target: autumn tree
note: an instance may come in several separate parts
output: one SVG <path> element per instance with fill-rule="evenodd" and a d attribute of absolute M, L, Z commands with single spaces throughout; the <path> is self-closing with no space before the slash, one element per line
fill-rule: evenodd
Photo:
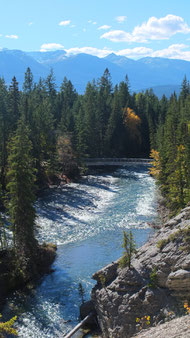
<path fill-rule="evenodd" d="M 141 133 L 140 128 L 141 124 L 141 120 L 137 114 L 130 108 L 128 107 L 129 108 L 124 108 L 123 112 L 123 116 L 124 124 L 127 130 L 128 134 L 128 144 L 129 154 L 134 154 L 138 153 L 138 149 L 140 148 L 141 140 Z"/>

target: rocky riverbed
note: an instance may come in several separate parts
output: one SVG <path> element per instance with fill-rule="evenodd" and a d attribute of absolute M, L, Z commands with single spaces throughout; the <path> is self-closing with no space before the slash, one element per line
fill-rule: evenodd
<path fill-rule="evenodd" d="M 125 338 L 130 337 L 139 331 L 142 327 L 158 325 L 172 319 L 173 317 L 185 314 L 184 306 L 184 302 L 190 303 L 190 205 L 180 212 L 180 214 L 165 223 L 161 229 L 144 245 L 139 250 L 132 260 L 132 269 L 126 268 L 121 269 L 117 261 L 112 263 L 95 273 L 92 277 L 98 282 L 92 291 L 92 300 L 97 314 L 98 322 L 102 331 L 102 337 L 111 338 Z M 146 321 L 145 316 L 150 316 L 150 324 L 147 325 Z M 174 337 L 167 334 L 161 337 Z M 136 319 L 140 317 L 140 322 Z M 150 337 L 146 335 L 142 337 Z"/>

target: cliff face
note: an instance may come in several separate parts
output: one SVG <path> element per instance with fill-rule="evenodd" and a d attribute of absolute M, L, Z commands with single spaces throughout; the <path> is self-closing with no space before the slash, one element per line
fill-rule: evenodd
<path fill-rule="evenodd" d="M 98 282 L 92 291 L 92 298 L 97 314 L 99 324 L 102 330 L 102 337 L 111 338 L 125 338 L 130 337 L 140 329 L 135 319 L 146 315 L 150 316 L 151 326 L 163 322 L 171 318 L 171 312 L 177 314 L 184 313 L 183 307 L 184 301 L 190 302 L 190 206 L 181 211 L 181 213 L 163 225 L 162 229 L 157 232 L 144 246 L 140 248 L 132 260 L 132 268 L 119 268 L 118 261 L 107 266 L 93 275 L 93 278 Z M 156 271 L 154 281 L 151 277 L 152 271 Z M 149 286 L 154 283 L 153 287 Z"/>

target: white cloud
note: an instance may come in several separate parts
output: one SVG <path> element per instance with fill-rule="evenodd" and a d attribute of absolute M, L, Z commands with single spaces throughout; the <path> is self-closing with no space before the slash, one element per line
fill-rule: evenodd
<path fill-rule="evenodd" d="M 179 59 L 183 60 L 190 61 L 190 50 L 184 50 L 190 47 L 189 46 L 184 44 L 172 44 L 167 48 L 154 51 L 150 48 L 142 47 L 138 47 L 129 49 L 125 49 L 117 51 L 116 54 L 137 59 L 141 57 L 145 57 L 148 56 L 153 57 L 157 57 L 173 59 Z"/>
<path fill-rule="evenodd" d="M 29 22 L 28 25 L 29 26 L 33 25 L 33 22 Z"/>
<path fill-rule="evenodd" d="M 126 19 L 126 16 L 118 16 L 114 19 L 119 23 L 123 23 Z"/>
<path fill-rule="evenodd" d="M 63 49 L 67 52 L 67 56 L 76 55 L 82 53 L 93 55 L 102 58 L 114 52 L 116 55 L 125 56 L 131 58 L 137 59 L 148 56 L 153 57 L 159 57 L 173 59 L 178 59 L 190 61 L 190 46 L 183 44 L 172 44 L 167 48 L 154 51 L 153 49 L 149 48 L 143 46 L 134 48 L 122 49 L 118 51 L 112 50 L 106 47 L 102 49 L 91 47 L 78 47 L 67 49 L 65 50 L 63 45 L 55 43 L 42 44 L 40 51 L 44 51 L 42 52 L 54 50 Z"/>
<path fill-rule="evenodd" d="M 70 25 L 71 21 L 72 20 L 64 20 L 66 21 L 62 21 L 58 24 L 61 26 L 66 26 Z"/>
<path fill-rule="evenodd" d="M 150 48 L 142 47 L 135 47 L 137 48 L 125 49 L 121 50 L 115 53 L 115 54 L 128 57 L 134 58 L 147 56 L 151 56 L 153 52 L 154 51 Z"/>
<path fill-rule="evenodd" d="M 99 27 L 98 30 L 106 30 L 111 28 L 111 26 L 107 25 L 103 25 Z"/>
<path fill-rule="evenodd" d="M 6 35 L 5 37 L 7 38 L 14 39 L 18 39 L 18 35 Z"/>
<path fill-rule="evenodd" d="M 88 23 L 91 24 L 96 25 L 98 23 L 96 21 L 88 20 Z"/>
<path fill-rule="evenodd" d="M 190 61 L 190 51 L 184 51 L 184 49 L 186 49 L 190 46 L 183 44 L 172 44 L 174 45 L 170 45 L 168 48 L 160 50 L 154 51 L 152 54 L 153 57 L 172 58 L 170 59 L 180 59 L 188 61 Z"/>
<path fill-rule="evenodd" d="M 82 53 L 88 54 L 100 57 L 101 58 L 106 56 L 113 52 L 112 50 L 106 48 L 102 49 L 100 49 L 92 47 L 74 47 L 76 48 L 71 48 L 66 50 L 68 56 L 69 55 L 76 55 Z"/>
<path fill-rule="evenodd" d="M 113 42 L 131 42 L 135 40 L 133 38 L 132 40 L 131 34 L 121 30 L 112 30 L 112 31 L 105 33 L 99 38 L 103 39 L 104 38 L 109 40 Z"/>
<path fill-rule="evenodd" d="M 140 26 L 135 27 L 132 33 L 127 32 L 122 30 L 114 30 L 103 34 L 100 38 L 105 38 L 114 42 L 146 42 L 149 40 L 159 40 L 168 39 L 172 36 L 178 33 L 182 33 L 185 34 L 190 33 L 190 27 L 185 23 L 183 18 L 181 17 L 170 14 L 166 16 L 159 19 L 155 17 L 151 17 L 148 21 L 144 23 Z"/>
<path fill-rule="evenodd" d="M 44 52 L 53 50 L 57 50 L 64 49 L 64 46 L 60 44 L 56 43 L 45 43 L 41 45 L 40 51 Z"/>
<path fill-rule="evenodd" d="M 86 32 L 86 28 L 83 28 L 83 32 Z"/>

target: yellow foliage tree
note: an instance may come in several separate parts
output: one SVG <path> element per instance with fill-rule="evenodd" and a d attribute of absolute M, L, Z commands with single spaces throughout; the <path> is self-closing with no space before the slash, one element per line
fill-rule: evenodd
<path fill-rule="evenodd" d="M 130 135 L 130 137 L 134 140 L 138 141 L 139 144 L 141 141 L 141 135 L 140 130 L 139 128 L 141 124 L 141 120 L 139 116 L 130 108 L 128 107 L 129 108 L 124 108 L 123 112 L 124 122 L 125 125 L 129 131 Z"/>
<path fill-rule="evenodd" d="M 9 320 L 10 321 L 4 322 L 0 322 L 0 337 L 2 337 L 2 338 L 6 335 L 9 334 L 17 336 L 18 335 L 17 330 L 12 327 L 15 322 L 17 318 L 17 316 L 14 317 Z M 2 317 L 1 313 L 0 315 L 0 319 Z"/>
<path fill-rule="evenodd" d="M 160 163 L 159 152 L 153 149 L 152 149 L 150 154 L 150 158 L 154 159 L 153 160 L 151 164 L 152 165 L 150 169 L 149 168 L 149 172 L 153 177 L 158 178 L 158 177 L 160 173 L 161 167 Z"/>

